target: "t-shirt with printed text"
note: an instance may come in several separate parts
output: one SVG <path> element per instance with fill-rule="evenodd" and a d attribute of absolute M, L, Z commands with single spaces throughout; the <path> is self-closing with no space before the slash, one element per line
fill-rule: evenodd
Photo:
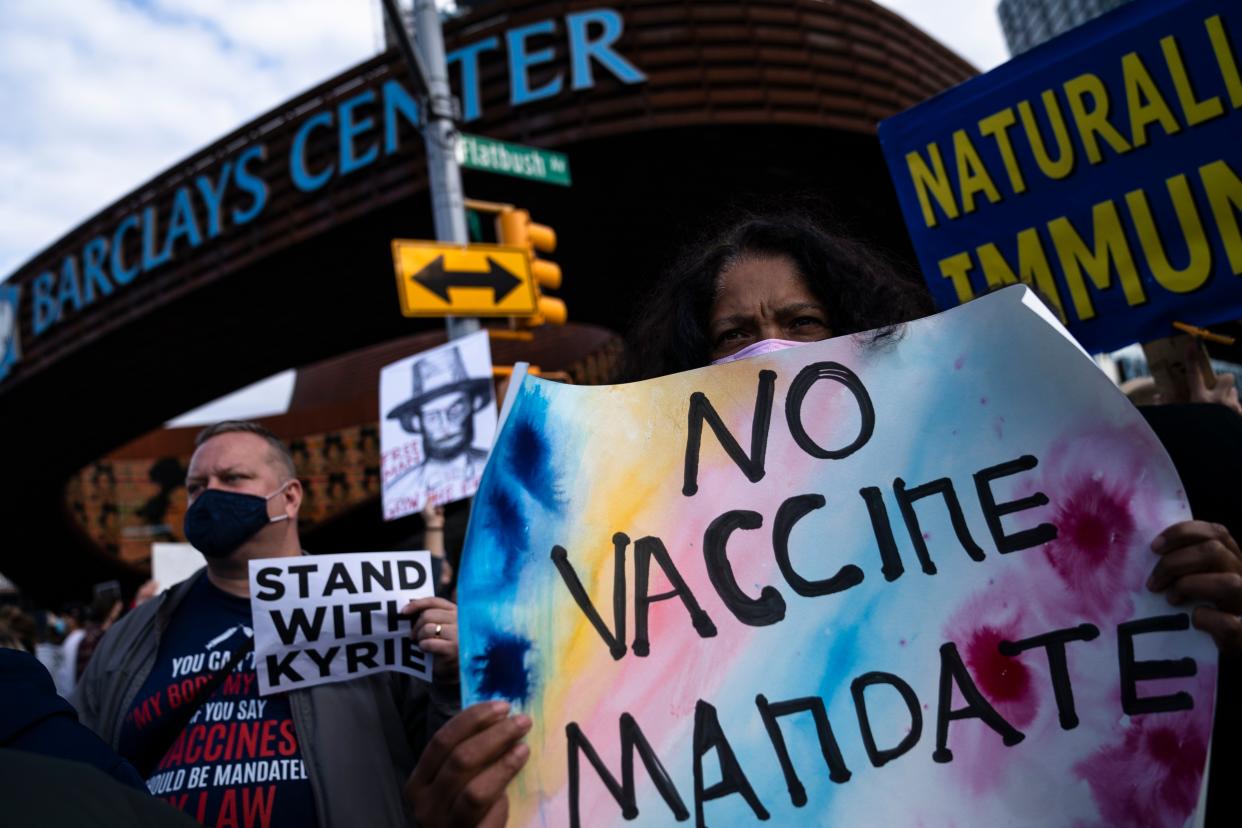
<path fill-rule="evenodd" d="M 197 692 L 231 661 L 232 653 L 253 636 L 250 601 L 221 591 L 204 574 L 190 589 L 165 631 L 153 668 L 122 725 L 118 751 L 138 766 L 148 765 L 147 784 L 151 792 L 208 826 L 216 828 L 305 828 L 316 823 L 311 789 L 286 693 L 259 697 L 252 650 L 200 705 L 178 735 L 168 734 L 185 717 L 185 705 L 198 701 Z M 170 745 L 161 757 L 149 756 L 163 745 Z"/>

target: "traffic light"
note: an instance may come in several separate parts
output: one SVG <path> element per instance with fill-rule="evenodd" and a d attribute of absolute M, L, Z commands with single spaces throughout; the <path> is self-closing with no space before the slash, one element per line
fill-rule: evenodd
<path fill-rule="evenodd" d="M 561 269 L 556 263 L 539 258 L 538 253 L 552 253 L 556 247 L 556 233 L 551 227 L 533 222 L 528 211 L 520 208 L 506 208 L 497 215 L 496 226 L 498 240 L 501 245 L 521 247 L 526 250 L 530 260 L 530 270 L 537 297 L 537 313 L 523 322 L 531 327 L 543 324 L 564 324 L 567 319 L 567 306 L 560 299 L 544 296 L 543 289 L 558 289 L 562 281 Z"/>

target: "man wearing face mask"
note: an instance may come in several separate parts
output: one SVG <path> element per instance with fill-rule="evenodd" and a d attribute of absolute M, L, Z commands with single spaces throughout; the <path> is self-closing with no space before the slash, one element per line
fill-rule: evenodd
<path fill-rule="evenodd" d="M 456 663 L 456 608 L 441 598 L 420 599 L 406 607 L 421 648 L 436 656 L 436 677 L 430 686 L 399 673 L 383 673 L 261 697 L 255 680 L 248 570 L 250 560 L 302 555 L 296 520 L 303 492 L 287 448 L 266 429 L 253 423 L 225 422 L 201 432 L 187 475 L 186 538 L 207 558 L 207 568 L 133 611 L 105 635 L 73 699 L 84 721 L 136 767 L 154 793 L 207 825 L 284 826 L 339 825 L 405 825 L 417 810 L 423 823 L 423 809 L 403 801 L 403 787 L 417 764 L 422 775 L 436 778 L 457 745 L 451 743 L 423 752 L 424 745 L 460 707 Z M 490 736 L 511 749 L 525 728 L 467 711 L 448 733 Z M 472 775 L 494 767 L 464 767 L 454 756 L 456 785 L 464 788 Z M 475 761 L 495 763 L 496 756 L 483 756 Z"/>

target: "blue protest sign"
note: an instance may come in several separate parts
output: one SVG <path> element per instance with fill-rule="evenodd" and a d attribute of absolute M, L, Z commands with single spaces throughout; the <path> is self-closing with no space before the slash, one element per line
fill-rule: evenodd
<path fill-rule="evenodd" d="M 1023 281 L 1035 287 L 1052 303 L 1083 346 L 1095 352 L 1171 335 L 1174 320 L 1206 325 L 1242 317 L 1242 142 L 1241 5 L 1219 0 L 1137 0 L 880 124 L 880 139 L 924 275 L 940 308 L 955 306 L 1000 285 Z"/>

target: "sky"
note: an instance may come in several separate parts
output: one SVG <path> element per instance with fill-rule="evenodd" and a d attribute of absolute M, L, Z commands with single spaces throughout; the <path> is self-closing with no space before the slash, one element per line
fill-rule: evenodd
<path fill-rule="evenodd" d="M 382 44 L 381 0 L 1 0 L 0 11 L 0 161 L 0 280 L 6 277 L 73 227 L 151 178 L 249 120 L 380 51 Z M 996 0 L 887 0 L 881 4 L 892 8 L 984 70 L 1000 64 L 1007 56 L 995 11 Z"/>
<path fill-rule="evenodd" d="M 156 175 L 248 121 L 382 50 L 382 10 L 380 0 L 0 0 L 0 149 L 0 281 L 77 225 Z M 997 0 L 884 0 L 880 4 L 893 9 L 985 71 L 1008 59 L 995 11 Z M 292 374 L 287 372 L 266 385 L 239 392 L 242 405 L 227 400 L 174 422 L 187 426 L 235 414 L 254 416 L 282 411 L 292 388 Z"/>

